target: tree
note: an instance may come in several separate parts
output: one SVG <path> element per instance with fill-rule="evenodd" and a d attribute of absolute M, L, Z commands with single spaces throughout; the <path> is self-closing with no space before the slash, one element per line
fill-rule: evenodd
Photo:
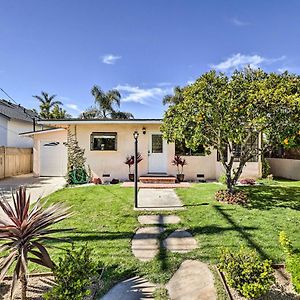
<path fill-rule="evenodd" d="M 90 119 L 103 118 L 103 116 L 97 107 L 91 106 L 81 113 L 79 117 L 82 119 Z"/>
<path fill-rule="evenodd" d="M 56 106 L 58 106 L 63 105 L 61 101 L 54 100 L 56 96 L 57 95 L 51 95 L 51 96 L 46 92 L 42 91 L 41 94 L 41 96 L 37 95 L 32 96 L 37 99 L 40 103 L 40 117 L 44 118 L 45 119 L 51 119 L 52 115 L 52 114 L 51 110 Z"/>
<path fill-rule="evenodd" d="M 56 103 L 53 108 L 50 114 L 50 119 L 62 119 L 71 118 L 71 116 L 65 112 L 67 111 L 65 110 L 58 105 Z"/>
<path fill-rule="evenodd" d="M 163 101 L 163 105 L 171 104 L 179 104 L 183 99 L 182 91 L 184 90 L 179 87 L 180 86 L 175 86 L 173 90 L 174 95 L 168 95 L 164 96 Z"/>
<path fill-rule="evenodd" d="M 115 89 L 110 90 L 105 93 L 100 87 L 95 85 L 91 91 L 92 95 L 95 97 L 95 101 L 96 107 L 91 107 L 81 114 L 80 117 L 86 119 L 104 118 L 123 119 L 133 119 L 134 117 L 132 113 L 128 112 L 123 112 L 115 109 L 115 107 L 120 108 L 121 95 L 119 91 Z"/>
<path fill-rule="evenodd" d="M 120 102 L 121 96 L 118 90 L 114 89 L 110 90 L 106 93 L 98 86 L 94 85 L 91 91 L 92 94 L 95 98 L 95 102 L 101 112 L 102 112 L 103 118 L 107 118 L 109 117 L 111 113 L 115 111 L 114 108 L 115 104 L 119 109 L 120 105 Z"/>
<path fill-rule="evenodd" d="M 204 74 L 191 85 L 183 88 L 182 94 L 183 98 L 182 102 L 171 104 L 165 114 L 161 129 L 166 139 L 170 142 L 177 140 L 185 142 L 187 146 L 193 149 L 202 144 L 208 153 L 213 149 L 217 150 L 226 175 L 227 190 L 232 193 L 246 163 L 253 158 L 260 155 L 278 144 L 282 144 L 287 137 L 295 135 L 299 131 L 300 103 L 300 77 L 286 72 L 282 74 L 272 73 L 268 74 L 260 69 L 256 70 L 249 68 L 239 71 L 235 71 L 230 78 L 223 74 L 212 71 Z M 265 140 L 261 146 L 256 140 L 262 133 Z"/>
<path fill-rule="evenodd" d="M 134 118 L 133 114 L 129 112 L 115 111 L 111 113 L 111 118 L 116 119 L 134 119 Z"/>

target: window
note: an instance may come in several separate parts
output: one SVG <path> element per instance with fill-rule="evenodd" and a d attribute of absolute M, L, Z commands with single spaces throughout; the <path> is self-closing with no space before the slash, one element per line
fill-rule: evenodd
<path fill-rule="evenodd" d="M 226 163 L 228 160 L 228 147 L 226 147 L 226 151 L 224 151 L 223 156 L 223 157 Z M 221 156 L 219 150 L 217 153 L 217 161 L 221 161 Z"/>
<path fill-rule="evenodd" d="M 154 134 L 152 136 L 152 153 L 163 153 L 163 139 L 162 135 Z"/>
<path fill-rule="evenodd" d="M 258 148 L 258 136 L 256 137 L 252 136 L 247 142 L 245 146 L 246 150 L 245 148 L 246 151 L 250 149 L 253 150 L 254 150 Z M 241 145 L 235 144 L 233 146 L 233 153 L 235 158 L 234 161 L 239 162 L 241 154 L 242 149 Z M 254 155 L 249 161 L 250 162 L 257 162 L 258 160 L 258 155 Z"/>
<path fill-rule="evenodd" d="M 205 154 L 205 150 L 203 146 L 204 145 L 199 145 L 195 151 L 187 147 L 186 146 L 184 142 L 176 141 L 175 144 L 175 155 L 190 156 L 204 156 Z"/>
<path fill-rule="evenodd" d="M 113 132 L 93 132 L 91 135 L 91 150 L 106 151 L 116 151 L 117 149 L 117 133 Z"/>

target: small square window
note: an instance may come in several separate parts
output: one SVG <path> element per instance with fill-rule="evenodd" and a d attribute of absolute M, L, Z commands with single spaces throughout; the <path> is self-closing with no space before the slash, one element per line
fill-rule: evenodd
<path fill-rule="evenodd" d="M 91 135 L 91 150 L 104 151 L 116 151 L 117 149 L 117 133 L 113 132 L 93 132 Z"/>

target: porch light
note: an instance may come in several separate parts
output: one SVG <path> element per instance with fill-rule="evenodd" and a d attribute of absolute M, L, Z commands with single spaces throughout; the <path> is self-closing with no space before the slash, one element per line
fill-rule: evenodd
<path fill-rule="evenodd" d="M 133 136 L 135 140 L 137 140 L 139 136 L 139 133 L 136 131 L 134 131 Z"/>
<path fill-rule="evenodd" d="M 144 126 L 142 129 L 143 134 L 145 135 L 146 133 L 146 128 Z"/>

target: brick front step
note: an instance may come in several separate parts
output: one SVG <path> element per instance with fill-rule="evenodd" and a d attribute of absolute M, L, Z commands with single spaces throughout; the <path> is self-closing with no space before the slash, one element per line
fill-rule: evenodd
<path fill-rule="evenodd" d="M 141 183 L 154 184 L 175 184 L 176 182 L 176 178 L 172 176 L 142 176 L 138 178 Z"/>

